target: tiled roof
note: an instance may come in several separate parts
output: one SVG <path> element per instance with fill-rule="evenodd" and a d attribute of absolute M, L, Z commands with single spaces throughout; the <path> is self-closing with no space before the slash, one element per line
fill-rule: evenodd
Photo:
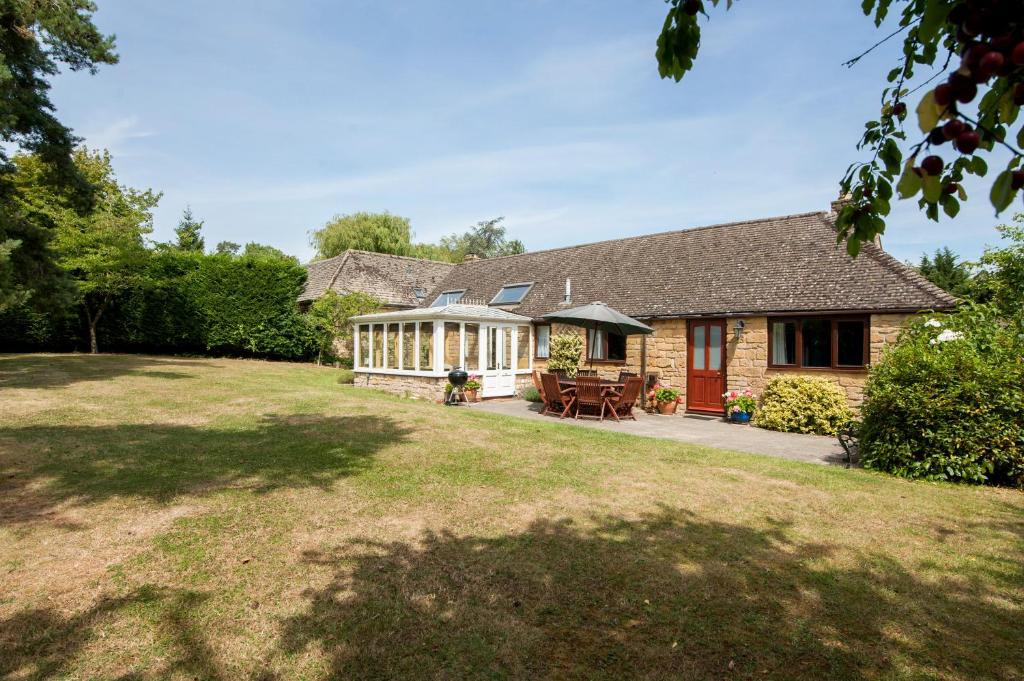
<path fill-rule="evenodd" d="M 571 280 L 571 307 L 599 300 L 624 313 L 639 318 L 750 313 L 850 311 L 909 311 L 950 308 L 956 300 L 874 244 L 866 244 L 857 259 L 848 256 L 843 245 L 837 245 L 835 228 L 825 213 L 803 214 L 702 227 L 456 264 L 424 298 L 428 304 L 443 290 L 466 289 L 465 298 L 489 300 L 507 283 L 535 282 L 521 303 L 503 308 L 534 318 L 566 306 L 563 301 L 566 277 Z"/>
<path fill-rule="evenodd" d="M 421 287 L 429 292 L 450 272 L 454 264 L 364 251 L 349 250 L 336 257 L 310 263 L 307 267 L 308 273 L 306 286 L 299 298 L 300 302 L 312 300 L 320 297 L 329 289 L 342 293 L 358 291 L 374 296 L 387 306 L 398 307 L 415 307 L 421 303 L 414 294 L 414 288 Z"/>
<path fill-rule="evenodd" d="M 364 322 L 374 321 L 385 322 L 391 320 L 442 319 L 479 321 L 529 322 L 530 318 L 501 309 L 482 305 L 470 305 L 454 303 L 450 305 L 380 313 L 374 313 L 353 317 L 351 321 Z"/>

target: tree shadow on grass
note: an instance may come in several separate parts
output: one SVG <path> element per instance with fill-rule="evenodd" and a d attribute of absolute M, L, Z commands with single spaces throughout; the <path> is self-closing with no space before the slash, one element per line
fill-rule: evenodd
<path fill-rule="evenodd" d="M 115 497 L 133 497 L 165 502 L 183 495 L 209 493 L 228 488 L 243 488 L 260 492 L 286 487 L 329 487 L 335 480 L 358 473 L 370 465 L 373 456 L 379 449 L 406 441 L 410 431 L 397 425 L 391 418 L 371 415 L 336 417 L 298 415 L 266 418 L 251 427 L 232 429 L 201 428 L 182 425 L 148 424 L 104 426 L 55 425 L 0 428 L 0 525 L 47 520 L 61 504 L 84 505 Z"/>
<path fill-rule="evenodd" d="M 174 370 L 191 367 L 210 367 L 209 362 L 175 358 L 163 358 L 141 355 L 120 354 L 98 355 L 18 354 L 14 355 L 0 355 L 0 390 L 7 388 L 15 389 L 58 388 L 80 382 L 101 381 L 124 375 L 139 375 L 152 378 L 169 379 L 194 378 L 191 374 Z"/>
<path fill-rule="evenodd" d="M 152 659 L 136 659 L 137 668 L 121 675 L 117 679 L 168 678 L 225 679 L 230 677 L 223 672 L 207 639 L 208 634 L 195 621 L 196 610 L 209 597 L 199 592 L 146 585 L 120 596 L 103 596 L 87 609 L 71 616 L 63 616 L 53 609 L 25 610 L 0 621 L 0 678 L 48 679 L 68 675 L 84 648 L 114 630 L 118 632 L 137 630 L 141 626 L 152 626 L 167 650 L 156 665 Z"/>
<path fill-rule="evenodd" d="M 783 523 L 771 523 L 764 529 L 704 520 L 688 512 L 664 508 L 639 520 L 607 518 L 584 530 L 567 521 L 538 520 L 522 532 L 490 538 L 430 532 L 418 544 L 363 542 L 305 556 L 307 561 L 334 574 L 327 587 L 308 590 L 306 610 L 284 622 L 280 646 L 285 659 L 323 650 L 334 678 L 733 678 L 818 679 L 971 677 L 1017 679 L 1024 670 L 1021 606 L 983 580 L 950 578 L 924 581 L 882 554 L 837 555 L 837 547 L 794 540 Z"/>

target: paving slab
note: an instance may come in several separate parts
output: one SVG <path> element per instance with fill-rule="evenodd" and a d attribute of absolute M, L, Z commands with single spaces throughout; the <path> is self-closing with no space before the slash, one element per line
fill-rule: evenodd
<path fill-rule="evenodd" d="M 540 414 L 541 405 L 520 399 L 492 399 L 469 405 L 468 408 L 516 417 L 557 422 L 585 427 L 673 440 L 711 447 L 771 456 L 810 463 L 837 465 L 845 465 L 845 453 L 834 437 L 774 432 L 750 426 L 730 423 L 721 418 L 681 413 L 670 416 L 647 414 L 637 409 L 637 421 L 625 420 L 617 423 L 613 420 L 573 419 Z"/>

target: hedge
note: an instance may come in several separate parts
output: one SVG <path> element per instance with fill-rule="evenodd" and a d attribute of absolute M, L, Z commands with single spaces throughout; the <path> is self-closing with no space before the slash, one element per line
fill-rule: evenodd
<path fill-rule="evenodd" d="M 165 249 L 153 253 L 148 264 L 147 286 L 127 292 L 115 298 L 99 323 L 98 334 L 101 351 L 228 355 L 286 359 L 305 359 L 312 356 L 315 346 L 313 327 L 295 305 L 306 279 L 306 270 L 288 258 L 191 253 Z M 0 349 L 26 351 L 63 351 L 87 349 L 86 334 L 76 308 L 38 312 L 24 306 L 0 316 Z"/>

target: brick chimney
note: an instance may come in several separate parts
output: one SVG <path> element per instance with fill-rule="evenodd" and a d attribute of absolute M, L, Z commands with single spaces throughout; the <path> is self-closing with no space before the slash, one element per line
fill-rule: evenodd
<path fill-rule="evenodd" d="M 835 217 L 844 206 L 852 203 L 853 199 L 852 194 L 846 193 L 848 194 L 842 194 L 835 200 L 830 203 L 831 212 L 831 216 Z M 872 241 L 878 248 L 883 248 L 880 234 L 876 235 Z"/>
<path fill-rule="evenodd" d="M 480 259 L 480 256 L 474 253 L 467 253 L 464 257 L 463 262 L 470 262 L 475 261 Z"/>
<path fill-rule="evenodd" d="M 832 215 L 837 215 L 843 207 L 853 202 L 853 198 L 851 194 L 847 193 L 848 194 L 841 194 L 837 199 L 832 201 L 830 205 Z"/>

